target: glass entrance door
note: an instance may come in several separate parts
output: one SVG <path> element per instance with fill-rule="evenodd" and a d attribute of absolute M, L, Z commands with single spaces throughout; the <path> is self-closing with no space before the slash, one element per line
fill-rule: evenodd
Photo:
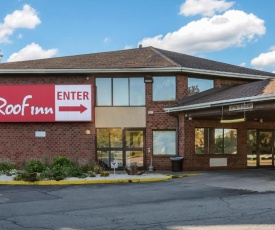
<path fill-rule="evenodd" d="M 250 167 L 270 167 L 274 166 L 274 131 L 266 130 L 248 130 L 247 133 L 247 166 Z"/>
<path fill-rule="evenodd" d="M 273 139 L 273 132 L 271 131 L 259 131 L 259 166 L 272 166 L 273 164 L 273 144 L 274 146 Z"/>
<path fill-rule="evenodd" d="M 144 167 L 144 142 L 144 131 L 142 130 L 125 130 L 125 164 L 128 168 L 131 164 L 131 163 L 136 162 L 137 166 L 140 167 Z"/>
<path fill-rule="evenodd" d="M 136 162 L 138 167 L 144 168 L 145 156 L 144 152 L 145 134 L 144 136 L 145 130 L 143 129 L 135 129 L 105 128 L 100 128 L 96 130 L 97 154 L 97 158 L 99 163 L 103 164 L 106 168 L 110 168 L 111 161 L 116 161 L 119 167 L 121 168 L 126 166 L 129 167 L 131 163 Z"/>

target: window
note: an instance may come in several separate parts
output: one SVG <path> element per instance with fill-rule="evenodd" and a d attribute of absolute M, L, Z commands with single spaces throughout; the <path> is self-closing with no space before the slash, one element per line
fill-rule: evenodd
<path fill-rule="evenodd" d="M 153 131 L 153 154 L 156 155 L 176 155 L 176 131 Z"/>
<path fill-rule="evenodd" d="M 176 99 L 176 77 L 170 76 L 168 77 L 153 77 L 153 101 L 172 101 Z"/>
<path fill-rule="evenodd" d="M 96 84 L 97 92 L 96 90 L 97 95 L 96 99 L 97 99 L 96 103 L 97 105 L 106 106 L 111 106 L 112 104 L 112 79 L 110 78 L 97 78 L 96 80 Z"/>
<path fill-rule="evenodd" d="M 236 154 L 237 152 L 237 129 L 233 129 L 211 128 L 196 128 L 195 131 L 195 154 Z"/>
<path fill-rule="evenodd" d="M 143 77 L 136 77 L 134 78 L 96 78 L 96 99 L 97 97 L 96 104 L 98 106 L 145 106 L 145 86 Z"/>
<path fill-rule="evenodd" d="M 212 80 L 207 79 L 193 78 L 188 78 L 188 95 L 190 96 L 203 91 L 210 89 L 214 87 L 214 81 Z"/>
<path fill-rule="evenodd" d="M 131 163 L 136 162 L 139 167 L 144 167 L 144 130 L 138 129 L 132 129 L 110 128 L 100 128 L 96 130 L 97 152 L 97 159 L 103 164 L 107 167 L 110 167 L 110 163 L 114 160 L 118 162 L 119 167 L 130 166 Z"/>

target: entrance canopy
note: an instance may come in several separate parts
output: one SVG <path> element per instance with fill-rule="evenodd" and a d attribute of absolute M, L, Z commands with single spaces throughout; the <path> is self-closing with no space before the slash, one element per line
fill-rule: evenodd
<path fill-rule="evenodd" d="M 269 79 L 240 85 L 228 86 L 223 86 L 220 88 L 214 88 L 180 100 L 176 105 L 164 109 L 166 112 L 171 113 L 185 112 L 186 119 L 195 119 L 222 120 L 226 121 L 231 120 L 240 121 L 244 120 L 251 121 L 275 121 L 275 79 Z"/>

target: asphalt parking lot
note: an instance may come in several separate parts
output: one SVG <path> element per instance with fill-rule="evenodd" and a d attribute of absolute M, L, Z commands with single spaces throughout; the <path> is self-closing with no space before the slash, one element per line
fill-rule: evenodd
<path fill-rule="evenodd" d="M 180 229 L 189 230 L 202 230 L 238 229 L 242 230 L 275 229 L 275 170 L 267 169 L 205 172 L 198 172 L 197 176 L 178 178 L 166 181 L 147 183 L 102 184 L 63 186 L 30 186 L 0 185 L 0 230 L 10 230 L 34 229 L 39 230 L 54 230 L 125 229 L 149 229 L 157 230 L 161 229 L 174 230 Z"/>

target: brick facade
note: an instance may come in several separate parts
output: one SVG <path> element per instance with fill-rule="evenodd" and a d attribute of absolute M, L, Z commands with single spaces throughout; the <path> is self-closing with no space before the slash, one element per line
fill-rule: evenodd
<path fill-rule="evenodd" d="M 68 157 L 81 163 L 85 163 L 95 158 L 95 132 L 94 123 L 80 122 L 64 122 L 48 123 L 0 123 L 0 135 L 1 139 L 0 150 L 0 160 L 3 162 L 13 162 L 19 165 L 23 162 L 31 159 L 35 159 L 44 161 L 46 160 L 51 161 L 54 156 L 60 155 Z M 87 75 L 37 75 L 33 76 L 27 75 L 9 75 L 1 78 L 1 85 L 32 84 L 94 84 L 94 78 Z M 35 131 L 46 131 L 46 138 L 35 137 Z M 91 134 L 86 136 L 85 132 L 86 130 L 90 130 Z"/>
<path fill-rule="evenodd" d="M 246 168 L 246 132 L 247 128 L 275 129 L 275 124 L 271 123 L 247 123 L 226 125 L 222 125 L 217 121 L 187 121 L 183 113 L 172 115 L 164 112 L 163 108 L 176 104 L 176 101 L 164 102 L 156 102 L 152 101 L 152 84 L 146 83 L 146 124 L 145 167 L 148 169 L 153 151 L 153 130 L 178 130 L 178 154 L 184 157 L 184 170 L 209 170 L 209 159 L 212 157 L 218 158 L 220 157 L 229 159 L 227 169 Z M 1 138 L 0 151 L 0 160 L 4 162 L 14 162 L 21 165 L 23 161 L 34 159 L 51 161 L 53 156 L 60 155 L 68 157 L 81 163 L 85 163 L 92 159 L 96 159 L 95 127 L 94 122 L 57 122 L 55 123 L 1 123 L 0 134 Z M 195 155 L 194 150 L 194 127 L 223 127 L 238 128 L 238 154 L 229 156 L 219 155 Z M 76 75 L 61 74 L 57 75 L 49 74 L 23 75 L 8 75 L 0 77 L 2 85 L 9 84 L 15 85 L 20 84 L 95 84 L 94 76 L 84 74 Z M 187 96 L 188 88 L 187 77 L 183 76 L 177 76 L 176 81 L 176 98 L 177 100 Z M 162 156 L 152 155 L 154 169 L 161 170 L 171 170 L 171 163 L 170 156 Z M 247 81 L 217 79 L 215 82 L 215 87 L 225 84 L 243 83 Z M 35 131 L 46 131 L 46 138 L 35 137 Z M 90 130 L 90 134 L 86 135 L 86 130 Z M 153 114 L 148 114 L 148 111 L 153 111 Z M 150 148 L 150 153 L 147 149 Z"/>

